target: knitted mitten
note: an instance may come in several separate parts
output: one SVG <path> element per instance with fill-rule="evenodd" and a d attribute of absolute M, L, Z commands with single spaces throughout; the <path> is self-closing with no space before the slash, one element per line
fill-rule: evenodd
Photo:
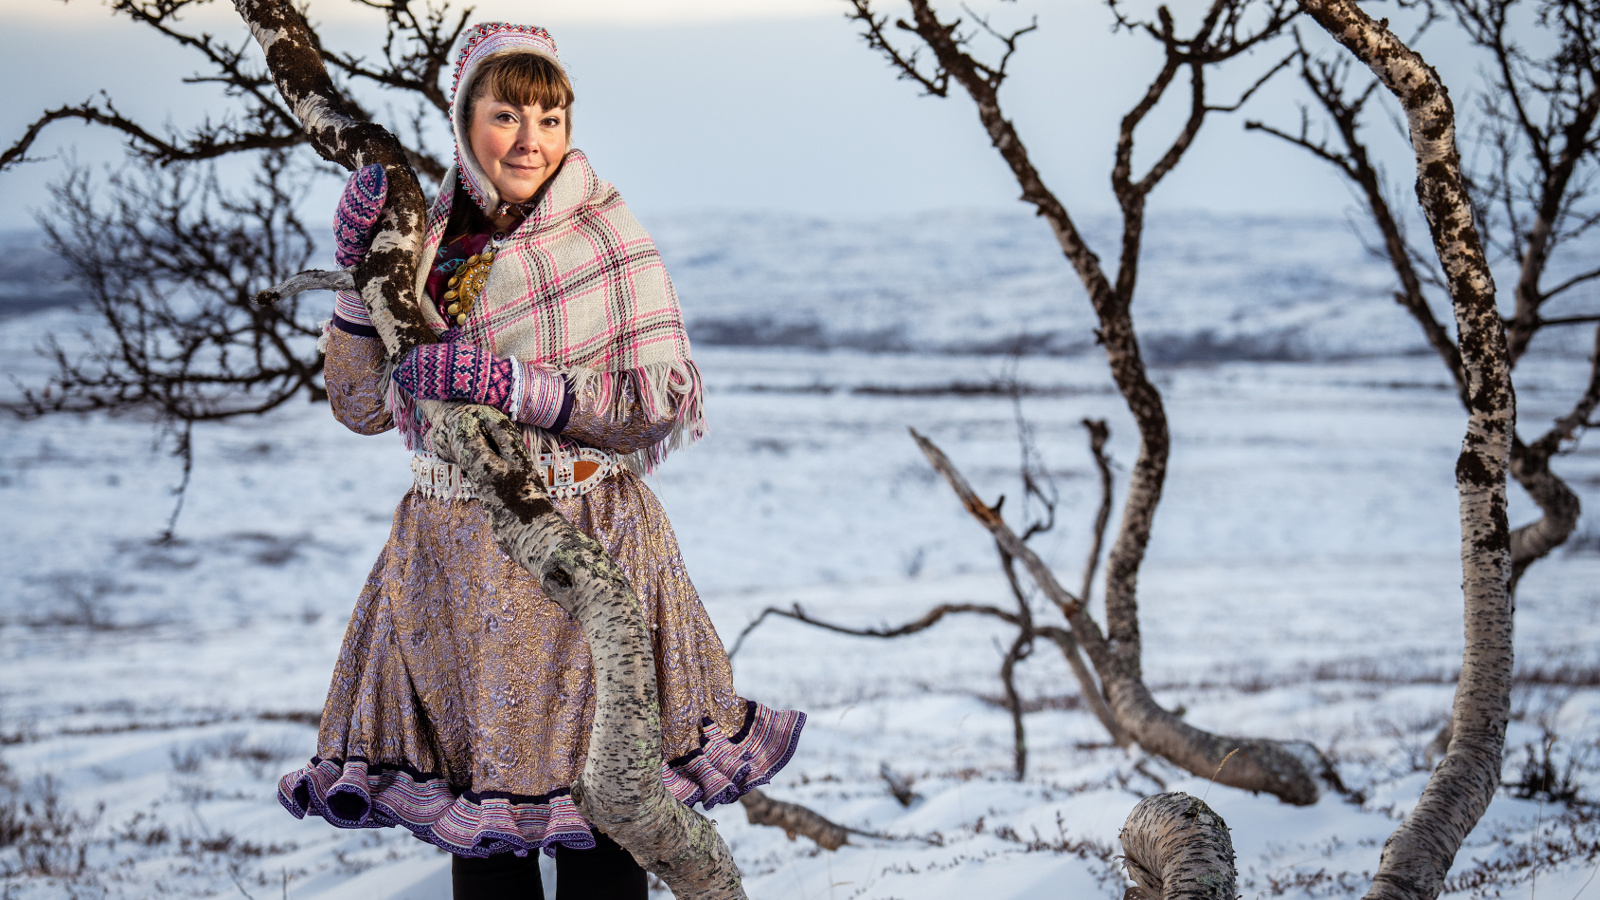
<path fill-rule="evenodd" d="M 370 247 L 373 228 L 380 214 L 386 195 L 387 182 L 383 169 L 379 164 L 372 164 L 354 172 L 347 183 L 336 209 L 333 226 L 336 262 L 342 267 L 348 267 L 360 262 Z"/>
<path fill-rule="evenodd" d="M 509 360 L 497 358 L 486 350 L 466 341 L 448 341 L 417 346 L 408 352 L 393 372 L 392 378 L 400 389 L 414 398 L 436 400 L 467 400 L 508 411 L 515 396 L 516 364 Z"/>

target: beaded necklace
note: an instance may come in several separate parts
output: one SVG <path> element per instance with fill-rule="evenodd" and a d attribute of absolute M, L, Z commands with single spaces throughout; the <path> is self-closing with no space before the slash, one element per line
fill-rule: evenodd
<path fill-rule="evenodd" d="M 507 234 L 503 231 L 497 231 L 489 243 L 480 253 L 470 256 L 460 268 L 449 278 L 443 297 L 446 307 L 445 313 L 452 318 L 457 326 L 464 325 L 468 314 L 483 292 L 490 269 L 497 255 L 506 242 Z"/>
<path fill-rule="evenodd" d="M 514 218 L 505 228 L 495 231 L 490 242 L 483 250 L 461 262 L 447 283 L 443 297 L 446 313 L 456 326 L 464 325 L 468 314 L 482 294 L 493 262 L 507 240 L 509 233 L 519 226 L 537 199 L 522 204 L 502 203 L 496 212 L 496 217 L 502 219 L 510 215 Z"/>

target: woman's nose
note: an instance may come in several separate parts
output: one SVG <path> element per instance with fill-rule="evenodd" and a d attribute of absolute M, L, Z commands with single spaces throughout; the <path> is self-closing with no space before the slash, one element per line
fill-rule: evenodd
<path fill-rule="evenodd" d="M 533 152 L 537 147 L 536 137 L 537 133 L 535 122 L 524 121 L 518 129 L 516 144 L 517 149 L 522 152 Z"/>

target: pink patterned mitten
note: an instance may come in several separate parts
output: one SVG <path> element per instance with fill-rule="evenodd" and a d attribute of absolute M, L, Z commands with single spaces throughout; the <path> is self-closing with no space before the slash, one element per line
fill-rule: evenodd
<path fill-rule="evenodd" d="M 464 340 L 423 345 L 413 348 L 395 369 L 392 376 L 397 386 L 414 398 L 437 400 L 467 400 L 509 411 L 516 381 L 515 362 L 495 357 L 487 350 Z"/>
<path fill-rule="evenodd" d="M 347 183 L 336 209 L 333 226 L 336 262 L 342 267 L 348 267 L 360 262 L 370 247 L 373 228 L 381 212 L 386 195 L 387 182 L 382 166 L 373 163 L 354 172 Z"/>

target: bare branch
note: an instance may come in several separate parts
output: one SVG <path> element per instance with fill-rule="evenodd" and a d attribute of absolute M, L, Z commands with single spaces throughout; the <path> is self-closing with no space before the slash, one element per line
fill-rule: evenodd
<path fill-rule="evenodd" d="M 1010 528 L 1000 516 L 996 508 L 989 507 L 981 501 L 966 480 L 937 446 L 914 429 L 907 429 L 933 467 L 949 484 L 965 507 L 990 533 L 1003 551 L 1021 562 L 1049 600 L 1070 618 L 1082 608 L 1081 601 L 1060 585 L 1050 568 Z"/>
<path fill-rule="evenodd" d="M 1291 53 L 1257 79 L 1253 84 L 1244 91 L 1234 103 L 1225 105 L 1209 105 L 1205 108 L 1207 112 L 1234 112 L 1238 110 L 1262 87 L 1276 74 L 1291 64 L 1298 54 Z"/>
<path fill-rule="evenodd" d="M 871 628 L 854 628 L 812 618 L 798 603 L 788 610 L 771 607 L 764 610 L 741 631 L 728 652 L 730 660 L 736 655 L 747 636 L 770 616 L 787 618 L 830 631 L 853 636 L 883 638 L 894 638 L 920 632 L 935 625 L 948 614 L 980 614 L 1000 619 L 1014 625 L 1020 625 L 1021 621 L 1016 615 L 990 605 L 959 603 L 938 605 L 920 618 L 899 626 Z"/>
<path fill-rule="evenodd" d="M 1084 661 L 1076 640 L 1070 630 L 1056 626 L 1039 626 L 1034 629 L 1037 635 L 1055 643 L 1067 662 L 1080 686 L 1080 693 L 1092 712 L 1107 731 L 1113 744 L 1124 749 L 1133 743 L 1133 738 L 1118 722 L 1095 678 Z"/>
<path fill-rule="evenodd" d="M 1113 480 L 1110 460 L 1105 451 L 1105 445 L 1109 437 L 1109 430 L 1104 420 L 1083 419 L 1082 423 L 1089 433 L 1089 445 L 1099 478 L 1101 491 L 1101 501 L 1093 524 L 1091 546 L 1086 560 L 1079 598 L 1081 602 L 1087 603 L 1092 591 L 1093 582 L 1099 566 L 1105 535 L 1113 505 Z"/>
<path fill-rule="evenodd" d="M 252 302 L 259 306 L 268 306 L 310 290 L 349 291 L 354 289 L 354 279 L 350 269 L 331 270 L 321 270 L 313 269 L 300 272 L 254 295 Z"/>
<path fill-rule="evenodd" d="M 0 154 L 0 171 L 27 160 L 27 153 L 45 127 L 54 122 L 72 119 L 108 126 L 127 135 L 129 148 L 142 157 L 166 163 L 211 159 L 242 151 L 279 149 L 305 142 L 303 134 L 274 132 L 243 135 L 231 139 L 219 138 L 217 132 L 210 132 L 198 137 L 184 147 L 156 136 L 118 112 L 110 100 L 102 95 L 101 106 L 89 101 L 76 106 L 64 106 L 48 111 L 32 123 L 17 142 Z"/>
<path fill-rule="evenodd" d="M 1005 694 L 1007 708 L 1012 718 L 1014 743 L 1014 778 L 1020 782 L 1025 776 L 1027 764 L 1027 748 L 1021 700 L 1016 688 L 1014 675 L 1016 665 L 1031 653 L 1032 637 L 1031 629 L 1021 629 L 1005 655 L 1000 670 L 1000 675 Z"/>
<path fill-rule="evenodd" d="M 913 81 L 920 85 L 926 94 L 941 97 L 947 96 L 950 74 L 946 68 L 938 67 L 933 74 L 926 73 L 918 66 L 918 51 L 903 53 L 889 39 L 885 29 L 889 17 L 875 15 L 871 9 L 871 0 L 851 0 L 852 11 L 847 18 L 861 23 L 866 29 L 860 36 L 866 41 L 869 47 L 882 53 L 897 72 L 897 78 Z M 903 30 L 909 30 L 909 26 L 902 20 L 897 23 L 897 27 Z"/>
<path fill-rule="evenodd" d="M 1573 276 L 1542 292 L 1542 300 L 1548 300 L 1578 285 L 1600 278 L 1600 266 Z M 1539 318 L 1538 325 L 1570 324 L 1574 322 L 1591 321 L 1591 317 L 1567 317 L 1563 318 Z"/>

